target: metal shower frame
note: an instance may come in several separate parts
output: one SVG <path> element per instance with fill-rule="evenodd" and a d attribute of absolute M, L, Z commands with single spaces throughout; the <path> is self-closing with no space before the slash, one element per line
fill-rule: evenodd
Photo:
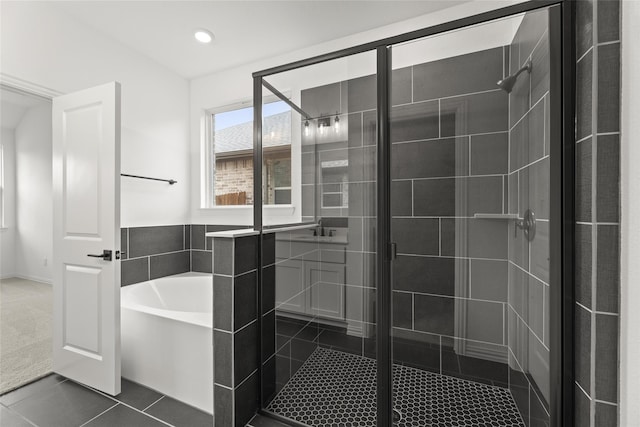
<path fill-rule="evenodd" d="M 575 58 L 575 0 L 531 0 L 525 2 L 418 30 L 253 73 L 254 133 L 254 230 L 263 231 L 262 189 L 262 89 L 271 86 L 263 80 L 267 76 L 361 53 L 376 50 L 377 54 L 377 198 L 377 229 L 376 276 L 378 280 L 376 324 L 377 395 L 377 426 L 392 426 L 392 357 L 391 334 L 392 260 L 391 237 L 390 187 L 391 180 L 390 167 L 391 144 L 389 136 L 391 53 L 393 45 L 539 9 L 549 8 L 550 72 L 550 135 L 552 140 L 550 158 L 550 323 L 555 326 L 550 329 L 550 411 L 551 427 L 574 426 L 574 260 L 575 130 L 574 126 L 576 85 Z M 260 413 L 295 425 L 296 423 L 263 410 L 262 391 L 262 363 L 259 363 L 258 406 Z M 258 297 L 260 314 L 262 302 L 261 269 L 258 269 Z M 261 316 L 257 316 L 261 340 L 257 357 L 261 360 L 262 337 Z M 258 265 L 262 265 L 262 248 L 260 243 Z"/>

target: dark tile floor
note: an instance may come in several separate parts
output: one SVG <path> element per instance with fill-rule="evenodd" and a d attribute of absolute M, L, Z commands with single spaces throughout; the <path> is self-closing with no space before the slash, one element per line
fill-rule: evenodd
<path fill-rule="evenodd" d="M 211 415 L 140 385 L 123 379 L 121 394 L 115 397 L 109 396 L 55 374 L 51 375 L 0 396 L 0 426 L 5 427 L 77 427 L 81 426 L 94 427 L 149 427 L 160 426 L 188 427 L 213 426 L 213 419 Z"/>

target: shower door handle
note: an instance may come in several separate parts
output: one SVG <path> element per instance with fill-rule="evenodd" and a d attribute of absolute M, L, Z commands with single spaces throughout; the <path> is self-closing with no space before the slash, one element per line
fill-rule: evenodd
<path fill-rule="evenodd" d="M 87 254 L 88 257 L 101 258 L 105 261 L 112 261 L 112 251 L 110 250 L 103 250 L 103 253 L 98 255 L 96 254 Z"/>
<path fill-rule="evenodd" d="M 397 244 L 392 242 L 389 246 L 389 256 L 392 261 L 397 259 Z"/>

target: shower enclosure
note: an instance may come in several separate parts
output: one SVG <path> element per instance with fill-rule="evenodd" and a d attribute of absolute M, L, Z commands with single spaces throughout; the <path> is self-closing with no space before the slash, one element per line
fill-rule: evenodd
<path fill-rule="evenodd" d="M 277 98 L 290 107 L 281 121 L 290 127 L 290 156 L 277 179 L 256 170 L 254 227 L 261 231 L 260 308 L 260 412 L 294 425 L 413 426 L 460 425 L 551 426 L 572 425 L 572 249 L 573 151 L 572 2 L 527 2 L 470 18 L 254 73 L 254 164 L 266 171 L 264 155 L 283 138 L 265 106 Z M 269 203 L 277 188 L 286 192 L 288 217 Z"/>

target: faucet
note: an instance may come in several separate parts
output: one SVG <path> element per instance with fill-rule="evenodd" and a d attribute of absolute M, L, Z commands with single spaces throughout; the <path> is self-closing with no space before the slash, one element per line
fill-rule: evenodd
<path fill-rule="evenodd" d="M 320 232 L 320 234 L 318 234 L 318 228 L 314 229 L 314 236 L 325 236 L 325 230 L 322 224 L 322 219 L 319 219 L 318 221 L 318 225 Z"/>

